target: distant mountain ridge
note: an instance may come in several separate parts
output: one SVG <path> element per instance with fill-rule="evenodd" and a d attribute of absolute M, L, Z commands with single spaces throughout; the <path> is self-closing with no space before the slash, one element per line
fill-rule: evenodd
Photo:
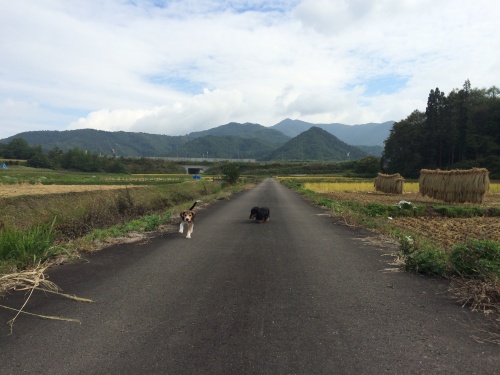
<path fill-rule="evenodd" d="M 77 129 L 79 130 L 56 131 L 36 131 L 24 132 L 8 138 L 0 140 L 0 143 L 8 143 L 15 138 L 23 138 L 32 146 L 40 145 L 43 150 L 47 151 L 56 147 L 64 151 L 66 151 L 72 148 L 77 148 L 94 153 L 105 155 L 112 155 L 113 151 L 119 156 L 143 156 L 147 157 L 158 156 L 164 156 L 173 152 L 189 139 L 185 136 L 179 136 L 175 137 L 163 135 L 127 132 L 122 131 L 112 132 L 90 129 Z"/>
<path fill-rule="evenodd" d="M 56 147 L 64 151 L 76 148 L 103 155 L 112 155 L 113 151 L 117 156 L 154 157 L 198 157 L 221 158 L 251 158 L 261 160 L 291 140 L 312 127 L 321 128 L 341 141 L 348 145 L 355 145 L 368 154 L 380 157 L 383 147 L 383 141 L 388 137 L 390 130 L 388 126 L 391 122 L 350 126 L 341 124 L 321 124 L 317 125 L 297 120 L 286 119 L 271 127 L 266 127 L 258 124 L 248 123 L 242 124 L 233 122 L 203 131 L 193 132 L 184 136 L 174 136 L 120 131 L 116 132 L 111 132 L 89 129 L 84 129 L 65 131 L 37 131 L 25 132 L 0 140 L 0 143 L 8 143 L 15 138 L 23 138 L 32 146 L 41 146 L 43 150 L 47 151 Z M 308 159 L 316 160 L 310 155 Z M 350 138 L 351 142 L 345 140 Z"/>
<path fill-rule="evenodd" d="M 294 137 L 307 130 L 313 126 L 321 128 L 334 135 L 344 142 L 351 145 L 378 146 L 383 146 L 385 141 L 388 137 L 395 121 L 389 121 L 381 123 L 371 123 L 356 125 L 347 125 L 338 123 L 324 124 L 314 124 L 298 120 L 293 120 L 288 118 L 270 127 L 272 129 L 278 130 L 290 137 Z"/>
<path fill-rule="evenodd" d="M 368 156 L 365 152 L 354 146 L 349 145 L 339 139 L 322 128 L 313 126 L 295 137 L 279 148 L 273 151 L 262 160 L 300 160 L 323 161 L 333 161 L 356 160 Z"/>
<path fill-rule="evenodd" d="M 244 124 L 232 122 L 225 125 L 218 126 L 218 127 L 202 131 L 189 133 L 186 137 L 191 138 L 198 138 L 211 135 L 212 136 L 233 136 L 248 139 L 255 139 L 266 140 L 271 144 L 276 144 L 280 145 L 285 143 L 291 138 L 282 132 L 259 124 L 247 123 Z"/>

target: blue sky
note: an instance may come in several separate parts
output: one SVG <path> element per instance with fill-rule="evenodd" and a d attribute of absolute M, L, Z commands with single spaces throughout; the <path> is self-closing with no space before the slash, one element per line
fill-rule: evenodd
<path fill-rule="evenodd" d="M 500 41 L 496 25 L 500 15 L 500 3 L 487 0 L 378 0 L 127 0 L 17 0 L 0 0 L 0 139 L 26 131 L 90 128 L 112 131 L 131 131 L 158 134 L 179 135 L 210 128 L 231 122 L 250 122 L 271 126 L 287 117 L 315 123 L 333 123 L 358 124 L 403 119 L 416 109 L 424 110 L 429 91 L 437 87 L 447 93 L 469 79 L 473 87 L 500 86 Z"/>

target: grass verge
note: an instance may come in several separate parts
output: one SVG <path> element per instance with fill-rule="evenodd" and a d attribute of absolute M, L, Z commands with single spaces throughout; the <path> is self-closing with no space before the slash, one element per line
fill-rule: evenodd
<path fill-rule="evenodd" d="M 172 216 L 187 204 L 191 205 L 194 200 L 201 200 L 205 203 L 227 197 L 233 193 L 251 186 L 248 181 L 232 186 L 224 186 L 214 181 L 187 181 L 181 183 L 161 186 L 157 185 L 137 188 L 125 188 L 121 190 L 58 194 L 47 196 L 28 196 L 12 198 L 5 198 L 0 201 L 0 274 L 17 273 L 48 261 L 59 262 L 61 257 L 67 258 L 77 256 L 80 251 L 92 251 L 123 240 L 143 237 L 144 233 L 156 231 L 162 226 L 172 221 Z"/>
<path fill-rule="evenodd" d="M 1 308 L 16 311 L 15 316 L 8 322 L 12 333 L 14 322 L 20 314 L 32 315 L 39 318 L 73 322 L 80 322 L 75 319 L 53 316 L 46 316 L 28 313 L 23 311 L 35 290 L 52 293 L 81 302 L 94 302 L 87 299 L 61 293 L 59 287 L 45 278 L 45 269 L 74 257 L 78 257 L 81 251 L 94 251 L 110 245 L 132 239 L 143 239 L 146 233 L 160 230 L 163 225 L 171 224 L 173 216 L 187 205 L 191 205 L 194 200 L 201 200 L 204 204 L 220 199 L 225 199 L 234 193 L 252 187 L 254 182 L 243 181 L 238 184 L 230 186 L 222 186 L 215 182 L 190 182 L 166 186 L 155 186 L 139 189 L 126 189 L 113 194 L 105 193 L 76 195 L 72 194 L 57 195 L 49 198 L 25 197 L 21 199 L 3 200 L 4 221 L 0 222 L 0 298 L 11 290 L 24 291 L 26 296 L 23 306 L 17 309 L 0 304 Z M 9 218 L 5 213 L 14 208 L 20 201 L 24 209 Z M 49 217 L 53 217 L 50 222 L 44 221 Z"/>
<path fill-rule="evenodd" d="M 318 206 L 329 209 L 332 215 L 348 226 L 358 226 L 390 236 L 399 242 L 397 258 L 406 270 L 423 274 L 443 276 L 450 280 L 450 292 L 456 300 L 474 310 L 481 311 L 491 316 L 495 328 L 490 340 L 500 345 L 500 243 L 495 241 L 471 239 L 463 243 L 457 243 L 449 249 L 441 247 L 440 244 L 420 235 L 410 228 L 402 228 L 392 225 L 388 217 L 408 216 L 426 219 L 425 217 L 438 215 L 453 218 L 467 218 L 479 216 L 498 216 L 498 210 L 466 206 L 415 206 L 406 202 L 390 206 L 377 203 L 363 203 L 353 200 L 335 200 L 325 195 L 304 188 L 300 181 L 291 179 L 280 182 L 303 195 Z"/>

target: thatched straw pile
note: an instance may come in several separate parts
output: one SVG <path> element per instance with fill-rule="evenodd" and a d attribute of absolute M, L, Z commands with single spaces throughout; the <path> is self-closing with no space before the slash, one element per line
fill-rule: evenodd
<path fill-rule="evenodd" d="M 377 178 L 375 178 L 374 184 L 376 191 L 380 191 L 385 193 L 396 194 L 402 194 L 404 185 L 404 179 L 399 173 L 390 175 L 382 174 L 379 173 Z"/>
<path fill-rule="evenodd" d="M 454 170 L 450 171 L 432 170 L 428 170 L 422 169 L 420 173 L 419 187 L 419 191 L 422 195 L 441 200 L 447 203 L 462 203 L 466 202 L 475 203 L 483 203 L 485 195 L 489 190 L 490 185 L 489 178 L 489 173 L 487 169 L 481 168 L 474 168 L 469 170 Z"/>

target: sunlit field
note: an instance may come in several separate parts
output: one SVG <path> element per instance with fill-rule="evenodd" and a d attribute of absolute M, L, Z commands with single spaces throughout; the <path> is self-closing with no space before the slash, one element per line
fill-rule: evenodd
<path fill-rule="evenodd" d="M 146 185 L 165 184 L 169 184 L 192 180 L 192 175 L 186 174 L 127 174 L 105 173 L 79 172 L 60 170 L 37 169 L 23 166 L 10 166 L 8 170 L 0 169 L 0 186 L 21 184 L 38 185 L 112 185 L 120 184 L 121 185 L 135 184 Z"/>
<path fill-rule="evenodd" d="M 179 182 L 187 180 L 192 179 L 192 176 L 187 174 L 133 174 L 129 176 L 109 176 L 101 178 L 104 181 L 120 181 L 133 183 L 136 182 Z"/>
<path fill-rule="evenodd" d="M 307 182 L 303 185 L 304 189 L 310 190 L 321 193 L 350 191 L 361 192 L 375 192 L 374 182 L 359 182 L 320 182 L 316 183 L 312 182 Z M 419 184 L 415 182 L 404 183 L 404 191 L 408 193 L 418 192 L 419 188 Z"/>
<path fill-rule="evenodd" d="M 496 183 L 490 183 L 490 188 L 489 193 L 494 194 L 500 194 L 500 182 Z"/>
<path fill-rule="evenodd" d="M 355 192 L 376 192 L 373 182 L 361 182 L 305 182 L 303 186 L 304 189 L 310 190 L 321 193 L 336 192 L 346 192 L 350 191 Z M 404 193 L 419 193 L 419 182 L 404 182 Z M 490 183 L 489 194 L 500 194 L 500 182 Z"/>

